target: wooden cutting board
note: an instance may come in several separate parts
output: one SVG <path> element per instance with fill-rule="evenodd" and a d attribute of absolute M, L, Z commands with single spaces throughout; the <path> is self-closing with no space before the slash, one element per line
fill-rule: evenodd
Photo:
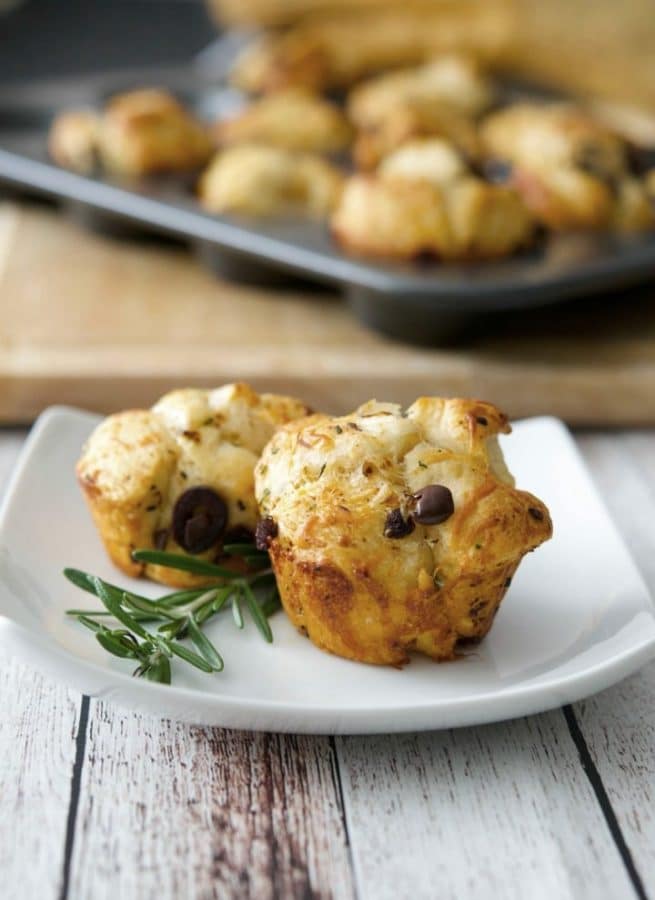
<path fill-rule="evenodd" d="M 337 296 L 317 290 L 265 290 L 219 281 L 183 249 L 147 242 L 121 242 L 84 231 L 48 207 L 0 203 L 0 422 L 28 422 L 50 403 L 71 404 L 103 412 L 150 403 L 168 389 L 183 385 L 215 385 L 242 378 L 258 387 L 301 395 L 312 407 L 342 412 L 371 397 L 408 403 L 420 394 L 472 395 L 494 401 L 515 417 L 549 412 L 576 424 L 655 424 L 655 288 L 550 311 L 502 316 L 492 328 L 448 348 L 424 349 L 396 343 L 360 326 Z"/>

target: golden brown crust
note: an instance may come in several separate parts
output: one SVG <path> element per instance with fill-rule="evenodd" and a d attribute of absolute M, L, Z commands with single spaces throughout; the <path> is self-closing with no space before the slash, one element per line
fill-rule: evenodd
<path fill-rule="evenodd" d="M 62 166 L 84 172 L 90 172 L 98 160 L 107 171 L 130 176 L 136 176 L 169 171 L 189 170 L 199 167 L 208 159 L 212 149 L 210 138 L 204 126 L 199 122 L 168 92 L 157 89 L 140 89 L 116 96 L 109 101 L 102 113 L 68 112 L 56 118 L 51 129 L 49 145 L 51 155 Z"/>
<path fill-rule="evenodd" d="M 343 149 L 350 143 L 351 129 L 345 116 L 337 106 L 310 92 L 300 89 L 289 89 L 251 103 L 244 111 L 232 118 L 217 122 L 213 129 L 214 138 L 220 147 L 237 143 L 252 143 L 263 144 L 288 150 L 324 153 L 332 153 Z"/>
<path fill-rule="evenodd" d="M 92 110 L 71 110 L 58 115 L 52 124 L 48 137 L 48 151 L 57 164 L 65 168 L 87 174 L 93 172 L 98 162 L 100 123 L 100 117 Z"/>
<path fill-rule="evenodd" d="M 385 179 L 401 179 L 414 182 L 421 181 L 440 187 L 446 187 L 454 184 L 457 180 L 470 174 L 469 166 L 455 146 L 446 140 L 435 137 L 408 141 L 383 159 L 377 169 L 378 175 Z"/>
<path fill-rule="evenodd" d="M 372 128 L 380 125 L 401 108 L 415 103 L 425 105 L 441 105 L 470 117 L 477 116 L 488 108 L 493 99 L 493 90 L 488 80 L 482 73 L 479 66 L 473 59 L 460 55 L 451 54 L 430 61 L 422 65 L 390 72 L 369 79 L 354 87 L 348 95 L 347 108 L 350 119 L 357 128 Z"/>
<path fill-rule="evenodd" d="M 254 497 L 253 470 L 261 450 L 278 426 L 307 413 L 307 407 L 295 399 L 268 394 L 258 395 L 244 383 L 208 391 L 196 389 L 178 390 L 164 396 L 151 410 L 129 410 L 106 418 L 87 441 L 77 466 L 78 479 L 111 561 L 129 576 L 145 576 L 176 587 L 195 586 L 209 581 L 184 572 L 134 562 L 131 557 L 133 549 L 158 547 L 180 553 L 187 552 L 175 542 L 171 529 L 174 503 L 187 489 L 203 485 L 217 492 L 227 506 L 226 535 L 234 528 L 245 528 L 254 533 L 258 514 Z M 208 550 L 196 555 L 203 559 L 214 559 L 222 548 L 222 535 Z"/>
<path fill-rule="evenodd" d="M 470 158 L 478 156 L 478 141 L 474 117 L 486 109 L 493 98 L 492 88 L 474 61 L 464 56 L 451 55 L 428 62 L 424 65 L 385 74 L 368 80 L 352 89 L 348 98 L 348 114 L 359 131 L 354 149 L 355 161 L 360 168 L 373 169 L 382 158 L 409 140 L 419 137 L 446 137 Z"/>
<path fill-rule="evenodd" d="M 509 429 L 506 417 L 493 406 L 479 401 L 420 398 L 405 413 L 395 404 L 369 403 L 345 417 L 317 416 L 283 427 L 266 447 L 256 468 L 256 495 L 263 515 L 273 517 L 278 530 L 269 547 L 283 603 L 292 621 L 320 647 L 342 656 L 372 663 L 403 665 L 412 649 L 441 660 L 454 657 L 459 640 L 481 638 L 487 633 L 509 582 L 523 555 L 550 537 L 552 528 L 548 511 L 540 499 L 515 489 L 494 436 Z M 453 493 L 454 513 L 440 524 L 417 524 L 401 537 L 385 536 L 389 514 L 396 509 L 405 523 L 418 515 L 413 495 L 428 484 L 444 485 Z"/>
<path fill-rule="evenodd" d="M 490 116 L 482 126 L 481 139 L 483 150 L 488 157 L 509 161 L 513 167 L 512 181 L 537 219 L 554 230 L 613 228 L 624 231 L 638 231 L 653 227 L 655 220 L 647 202 L 647 186 L 630 174 L 625 142 L 582 110 L 569 104 L 542 105 L 522 103 L 507 108 Z"/>
<path fill-rule="evenodd" d="M 476 126 L 470 117 L 447 105 L 421 101 L 409 101 L 390 111 L 387 117 L 376 126 L 366 127 L 358 133 L 353 146 L 354 161 L 359 169 L 371 170 L 377 167 L 383 159 L 406 143 L 421 138 L 444 138 L 471 160 L 477 159 L 479 155 L 479 143 Z"/>
<path fill-rule="evenodd" d="M 232 76 L 234 83 L 243 90 L 256 93 L 276 91 L 289 86 L 300 85 L 314 89 L 350 85 L 363 76 L 389 68 L 417 64 L 441 53 L 462 52 L 483 60 L 496 59 L 504 53 L 511 30 L 512 16 L 507 5 L 469 4 L 444 0 L 435 7 L 386 7 L 369 12 L 360 11 L 312 17 L 280 35 L 270 35 L 247 49 L 238 61 Z"/>
<path fill-rule="evenodd" d="M 255 216 L 298 214 L 316 218 L 325 218 L 338 202 L 343 183 L 343 175 L 339 170 L 317 155 L 289 151 L 274 147 L 244 144 L 231 147 L 217 154 L 201 177 L 198 188 L 199 199 L 206 209 L 216 214 L 229 212 Z"/>
<path fill-rule="evenodd" d="M 349 252 L 365 255 L 409 259 L 428 254 L 446 260 L 487 259 L 505 256 L 528 244 L 533 234 L 532 219 L 516 191 L 509 187 L 489 184 L 468 174 L 464 162 L 451 147 L 437 139 L 407 143 L 384 160 L 375 176 L 354 176 L 347 181 L 331 223 L 336 240 Z"/>
<path fill-rule="evenodd" d="M 440 190 L 429 184 L 385 180 L 371 176 L 355 176 L 347 180 L 338 206 L 331 220 L 333 236 L 345 251 L 358 255 L 412 259 L 423 254 L 435 254 L 449 245 L 449 226 Z"/>

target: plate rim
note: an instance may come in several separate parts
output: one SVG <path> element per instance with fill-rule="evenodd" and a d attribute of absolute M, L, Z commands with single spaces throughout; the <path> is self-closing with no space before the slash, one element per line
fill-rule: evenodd
<path fill-rule="evenodd" d="M 0 612 L 0 644 L 10 655 L 46 672 L 57 680 L 92 697 L 107 697 L 123 707 L 192 723 L 218 725 L 256 731 L 281 731 L 312 734 L 390 733 L 388 718 L 394 718 L 394 732 L 465 726 L 495 722 L 545 711 L 583 698 L 615 684 L 655 657 L 655 637 L 645 638 L 604 660 L 594 662 L 576 673 L 521 683 L 489 692 L 375 708 L 360 706 L 343 709 L 287 700 L 256 700 L 246 697 L 223 696 L 174 685 L 167 686 L 135 680 L 132 676 L 75 656 L 40 633 Z M 59 427 L 68 420 L 101 419 L 99 414 L 65 405 L 56 405 L 48 408 L 39 416 L 28 435 L 6 486 L 0 509 L 0 538 L 4 537 L 5 524 L 16 492 L 45 433 L 54 426 Z M 583 468 L 589 484 L 603 506 L 617 541 L 622 544 L 645 593 L 652 600 L 652 594 L 603 501 L 569 430 L 559 418 L 545 415 L 519 420 L 523 422 L 547 422 L 556 427 Z M 655 620 L 655 608 L 647 610 Z M 11 553 L 9 542 L 1 544 Z"/>

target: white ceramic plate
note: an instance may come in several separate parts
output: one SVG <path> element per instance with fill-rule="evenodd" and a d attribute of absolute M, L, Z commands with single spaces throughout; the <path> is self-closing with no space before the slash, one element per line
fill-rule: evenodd
<path fill-rule="evenodd" d="M 0 517 L 0 644 L 13 654 L 91 696 L 107 698 L 128 708 L 192 722 L 249 729 L 319 733 L 392 732 L 476 724 L 542 711 L 582 697 L 615 683 L 655 656 L 655 616 L 649 594 L 597 494 L 567 430 L 558 420 L 542 418 L 521 422 L 502 444 L 518 483 L 547 502 L 555 524 L 555 538 L 523 561 L 489 636 L 471 656 L 441 665 L 419 657 L 403 670 L 362 665 L 324 654 L 295 632 L 281 611 L 271 619 L 276 642 L 267 646 L 250 623 L 242 633 L 228 621 L 212 623 L 210 632 L 225 658 L 225 672 L 209 677 L 185 665 L 174 665 L 174 686 L 160 686 L 129 676 L 130 663 L 105 654 L 89 632 L 63 615 L 67 606 L 94 606 L 96 601 L 65 582 L 60 570 L 71 564 L 144 593 L 157 594 L 162 588 L 124 578 L 108 563 L 75 481 L 73 469 L 82 443 L 98 420 L 94 415 L 57 407 L 46 412 L 35 425 L 8 491 Z"/>

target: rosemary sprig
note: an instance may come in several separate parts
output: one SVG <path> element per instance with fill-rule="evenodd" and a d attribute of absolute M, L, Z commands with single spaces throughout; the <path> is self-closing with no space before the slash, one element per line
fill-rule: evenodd
<path fill-rule="evenodd" d="M 207 561 L 156 550 L 137 550 L 132 554 L 135 560 L 221 580 L 222 585 L 175 591 L 153 599 L 125 590 L 96 576 L 74 568 L 64 569 L 64 576 L 80 589 L 97 597 L 104 607 L 98 610 L 70 609 L 65 612 L 95 634 L 96 639 L 106 651 L 120 658 L 131 659 L 139 663 L 132 674 L 163 684 L 171 683 L 171 658 L 176 657 L 208 674 L 223 671 L 224 662 L 218 650 L 203 631 L 205 624 L 229 605 L 237 628 L 245 628 L 242 605 L 247 607 L 251 617 L 264 639 L 270 643 L 273 637 L 268 619 L 280 606 L 275 580 L 267 554 L 248 544 L 232 544 L 224 548 L 227 555 L 243 557 L 253 572 L 244 575 Z M 262 603 L 257 597 L 256 591 L 273 585 L 273 594 Z M 116 620 L 120 627 L 110 627 L 106 619 Z M 179 641 L 189 638 L 194 650 Z M 148 630 L 146 624 L 158 624 L 157 630 Z"/>

